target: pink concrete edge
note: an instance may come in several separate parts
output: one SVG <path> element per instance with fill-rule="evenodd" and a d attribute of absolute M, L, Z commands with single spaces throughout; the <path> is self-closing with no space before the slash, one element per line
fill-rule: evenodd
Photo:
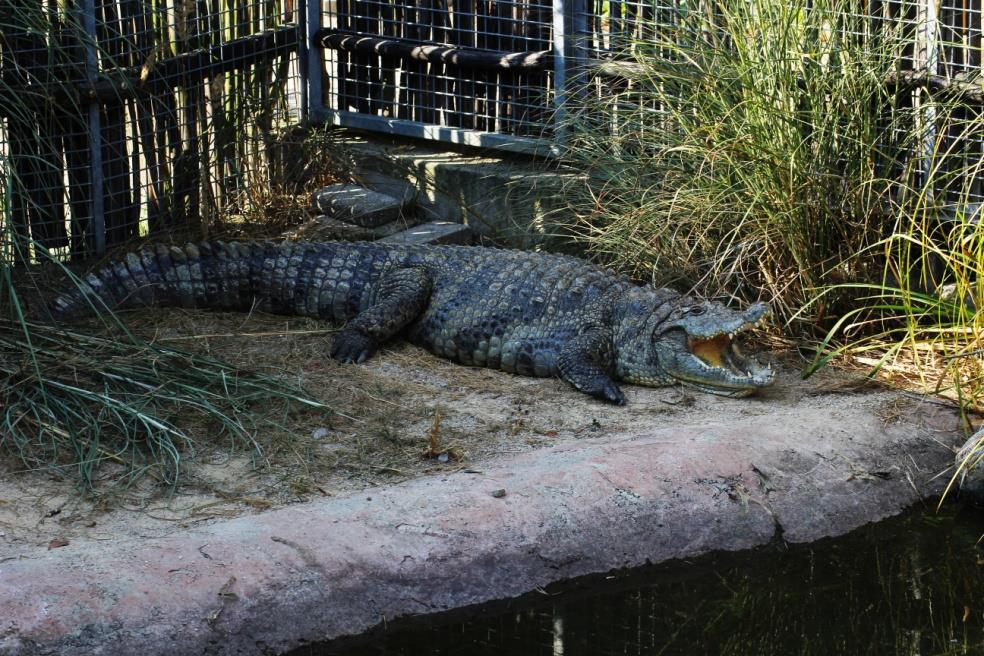
<path fill-rule="evenodd" d="M 274 654 L 310 642 L 358 634 L 383 621 L 505 598 L 576 576 L 723 550 L 749 549 L 777 538 L 803 542 L 838 534 L 898 512 L 927 494 L 938 493 L 942 479 L 930 479 L 953 459 L 949 447 L 961 437 L 931 427 L 951 420 L 943 410 L 922 409 L 919 422 L 886 424 L 863 409 L 832 422 L 819 409 L 778 425 L 763 417 L 720 425 L 666 429 L 628 438 L 587 440 L 500 460 L 477 474 L 460 472 L 246 516 L 159 539 L 128 540 L 106 545 L 81 543 L 26 558 L 0 562 L 0 654 Z M 889 478 L 862 475 L 877 470 Z"/>

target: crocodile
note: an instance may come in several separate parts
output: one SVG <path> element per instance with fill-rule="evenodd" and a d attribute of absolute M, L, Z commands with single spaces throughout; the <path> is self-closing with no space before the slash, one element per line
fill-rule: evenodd
<path fill-rule="evenodd" d="M 342 326 L 330 347 L 329 356 L 343 363 L 362 363 L 390 339 L 400 334 L 435 354 L 465 365 L 486 367 L 526 376 L 559 377 L 584 393 L 621 406 L 627 401 L 616 380 L 649 386 L 680 384 L 719 395 L 744 396 L 774 384 L 774 371 L 741 352 L 734 336 L 761 323 L 768 314 L 767 306 L 759 302 L 737 312 L 716 301 L 700 300 L 669 289 L 635 285 L 628 279 L 575 257 L 470 246 L 424 246 L 328 242 L 212 242 L 179 246 L 158 245 L 130 252 L 89 275 L 56 298 L 50 306 L 53 316 L 70 319 L 105 309 L 152 305 L 232 311 L 257 310 L 329 320 Z"/>

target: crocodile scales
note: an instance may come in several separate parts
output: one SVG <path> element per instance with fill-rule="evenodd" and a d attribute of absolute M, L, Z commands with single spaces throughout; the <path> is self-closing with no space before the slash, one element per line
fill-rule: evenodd
<path fill-rule="evenodd" d="M 331 345 L 330 356 L 345 363 L 361 363 L 389 339 L 400 334 L 437 355 L 462 363 L 531 376 L 558 376 L 583 392 L 620 405 L 626 401 L 615 380 L 652 386 L 680 383 L 718 394 L 742 396 L 773 384 L 774 371 L 741 353 L 732 337 L 760 322 L 769 310 L 758 303 L 739 313 L 716 302 L 698 300 L 667 289 L 639 286 L 602 268 L 569 256 L 462 246 L 408 246 L 373 243 L 300 242 L 223 243 L 219 241 L 181 247 L 159 245 L 132 252 L 87 276 L 80 285 L 56 298 L 51 308 L 56 316 L 70 318 L 92 313 L 95 309 L 155 305 L 235 311 L 259 310 L 324 319 L 344 326 Z"/>

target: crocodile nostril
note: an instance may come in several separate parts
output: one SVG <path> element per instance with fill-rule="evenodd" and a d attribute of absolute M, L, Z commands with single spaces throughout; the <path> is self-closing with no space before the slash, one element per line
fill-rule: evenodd
<path fill-rule="evenodd" d="M 755 323 L 769 313 L 769 307 L 763 303 L 755 303 L 747 308 L 743 315 L 743 319 L 748 323 Z"/>

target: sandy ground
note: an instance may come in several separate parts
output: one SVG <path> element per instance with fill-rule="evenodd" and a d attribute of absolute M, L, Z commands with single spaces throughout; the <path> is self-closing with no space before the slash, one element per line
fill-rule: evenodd
<path fill-rule="evenodd" d="M 401 345 L 366 367 L 338 368 L 331 380 L 357 375 L 373 396 L 381 399 L 395 374 L 405 394 L 388 400 L 402 407 L 386 411 L 393 434 L 375 441 L 335 418 L 300 417 L 297 425 L 327 425 L 337 468 L 308 467 L 308 480 L 325 493 L 294 492 L 296 502 L 259 512 L 256 497 L 216 498 L 217 489 L 290 501 L 290 458 L 254 472 L 237 461 L 204 467 L 197 490 L 151 503 L 146 512 L 94 512 L 63 498 L 60 513 L 42 519 L 36 477 L 24 477 L 20 485 L 34 522 L 14 528 L 0 561 L 0 654 L 273 655 L 313 642 L 354 635 L 406 618 L 513 597 L 569 578 L 708 553 L 815 540 L 882 519 L 940 492 L 944 479 L 936 475 L 953 461 L 952 446 L 961 442 L 954 413 L 934 403 L 890 391 L 853 392 L 834 376 L 805 383 L 786 373 L 773 393 L 751 400 L 726 400 L 665 390 L 628 389 L 629 408 L 610 408 L 575 394 L 557 382 L 522 379 L 450 366 Z M 439 444 L 455 445 L 458 461 L 422 455 L 440 405 Z M 365 408 L 352 403 L 352 424 L 366 428 L 379 421 L 377 401 Z M 324 390 L 338 405 L 361 394 L 355 388 Z M 356 459 L 359 454 L 387 462 L 382 476 Z M 245 513 L 238 517 L 204 517 L 214 507 L 224 514 Z"/>
<path fill-rule="evenodd" d="M 745 399 L 720 398 L 676 387 L 653 389 L 625 385 L 629 405 L 623 408 L 609 406 L 577 393 L 562 381 L 519 377 L 495 371 L 457 366 L 399 341 L 388 346 L 375 358 L 362 366 L 340 365 L 326 357 L 331 328 L 313 321 L 264 316 L 161 310 L 136 312 L 129 319 L 140 332 L 173 345 L 208 352 L 244 366 L 263 369 L 297 383 L 336 412 L 302 411 L 274 418 L 278 425 L 261 427 L 256 436 L 263 452 L 229 451 L 224 444 L 209 444 L 206 426 L 189 426 L 198 439 L 196 453 L 188 453 L 184 484 L 175 490 L 158 486 L 151 478 L 129 490 L 102 489 L 99 497 L 81 495 L 70 477 L 44 472 L 23 472 L 18 462 L 0 458 L 0 562 L 25 557 L 79 541 L 109 542 L 132 537 L 159 537 L 202 524 L 431 475 L 480 470 L 499 459 L 565 443 L 629 438 L 667 427 L 685 428 L 767 416 L 779 424 L 822 408 L 834 422 L 842 414 L 863 406 L 892 423 L 917 401 L 913 395 L 883 390 L 859 377 L 831 369 L 803 382 L 792 367 L 796 362 L 765 353 L 781 370 L 776 386 L 761 396 Z"/>

